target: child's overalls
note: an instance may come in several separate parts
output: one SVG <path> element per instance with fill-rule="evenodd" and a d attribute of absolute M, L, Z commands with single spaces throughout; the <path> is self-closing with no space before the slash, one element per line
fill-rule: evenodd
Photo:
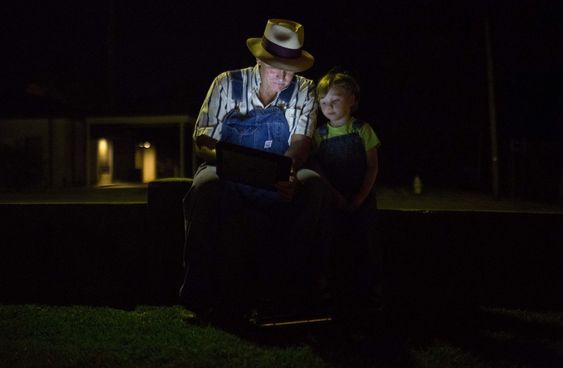
<path fill-rule="evenodd" d="M 337 289 L 343 290 L 347 298 L 355 298 L 354 292 L 362 295 L 368 293 L 379 277 L 379 257 L 373 233 L 376 226 L 375 210 L 377 206 L 374 189 L 372 190 L 362 206 L 352 213 L 343 213 L 335 210 L 333 221 L 329 227 L 335 231 L 333 235 L 334 239 L 341 239 L 333 244 L 331 248 L 332 258 L 336 260 L 333 271 Z M 317 128 L 322 139 L 317 153 L 317 157 L 323 169 L 324 173 L 335 188 L 349 200 L 361 187 L 367 167 L 366 152 L 359 131 L 363 123 L 357 120 L 352 123 L 352 133 L 335 137 L 328 138 L 328 126 L 325 124 Z M 346 239 L 346 247 L 341 246 L 342 239 Z"/>
<path fill-rule="evenodd" d="M 355 120 L 352 124 L 353 132 L 349 134 L 328 138 L 328 126 L 325 124 L 317 128 L 322 139 L 318 149 L 317 156 L 325 174 L 336 189 L 348 199 L 359 190 L 362 183 L 367 166 L 366 155 L 365 149 L 361 138 L 358 132 L 362 125 L 362 122 Z"/>

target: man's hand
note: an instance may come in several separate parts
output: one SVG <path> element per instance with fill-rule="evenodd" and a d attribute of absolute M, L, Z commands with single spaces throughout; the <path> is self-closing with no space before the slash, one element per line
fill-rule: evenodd
<path fill-rule="evenodd" d="M 283 200 L 288 201 L 292 201 L 294 197 L 297 187 L 299 183 L 294 173 L 291 173 L 288 181 L 282 181 L 278 182 L 274 185 L 282 197 Z"/>
<path fill-rule="evenodd" d="M 350 204 L 346 199 L 341 193 L 334 189 L 333 191 L 334 195 L 334 199 L 335 205 L 336 208 L 344 211 L 348 211 Z"/>
<path fill-rule="evenodd" d="M 300 134 L 293 134 L 291 140 L 290 146 L 286 152 L 285 155 L 292 159 L 292 170 L 296 172 L 297 170 L 301 169 L 303 165 L 307 160 L 309 156 L 311 150 L 312 144 L 312 139 L 306 135 Z"/>

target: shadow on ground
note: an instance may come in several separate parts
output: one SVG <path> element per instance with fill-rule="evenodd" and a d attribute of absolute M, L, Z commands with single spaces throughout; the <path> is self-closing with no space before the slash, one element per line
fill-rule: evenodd
<path fill-rule="evenodd" d="M 348 315 L 334 321 L 293 326 L 259 328 L 252 326 L 215 322 L 215 326 L 229 331 L 260 346 L 282 347 L 308 346 L 332 367 L 405 367 L 418 366 L 507 367 L 560 367 L 563 360 L 563 316 L 562 312 L 529 311 L 476 307 L 459 309 L 427 310 L 399 307 L 392 307 L 375 313 L 353 311 Z"/>

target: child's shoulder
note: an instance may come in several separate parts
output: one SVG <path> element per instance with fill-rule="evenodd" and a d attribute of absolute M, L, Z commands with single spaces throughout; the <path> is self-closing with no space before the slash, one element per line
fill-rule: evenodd
<path fill-rule="evenodd" d="M 354 119 L 351 123 L 351 128 L 353 128 L 355 130 L 359 130 L 364 127 L 367 123 L 365 121 L 355 118 Z"/>
<path fill-rule="evenodd" d="M 356 128 L 355 128 L 357 132 L 362 138 L 366 143 L 366 147 L 370 148 L 379 146 L 381 143 L 378 136 L 375 131 L 372 125 L 362 120 L 357 120 L 352 124 L 356 124 Z"/>
<path fill-rule="evenodd" d="M 376 134 L 375 130 L 371 124 L 365 121 L 356 119 L 353 123 L 354 125 L 354 131 L 362 137 L 367 140 L 372 140 L 374 139 L 378 141 L 379 139 Z"/>
<path fill-rule="evenodd" d="M 373 131 L 373 129 L 372 125 L 364 120 L 360 119 L 354 118 L 349 127 L 355 131 Z"/>

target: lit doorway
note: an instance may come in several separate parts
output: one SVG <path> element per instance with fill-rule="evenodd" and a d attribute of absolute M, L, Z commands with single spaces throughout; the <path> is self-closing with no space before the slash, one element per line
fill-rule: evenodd
<path fill-rule="evenodd" d="M 137 145 L 135 153 L 135 168 L 141 170 L 142 183 L 147 183 L 156 179 L 157 165 L 157 159 L 156 148 L 150 142 L 146 141 Z"/>
<path fill-rule="evenodd" d="M 96 165 L 97 173 L 97 185 L 108 185 L 112 183 L 113 179 L 113 142 L 104 138 L 100 138 L 97 142 L 97 161 Z"/>

